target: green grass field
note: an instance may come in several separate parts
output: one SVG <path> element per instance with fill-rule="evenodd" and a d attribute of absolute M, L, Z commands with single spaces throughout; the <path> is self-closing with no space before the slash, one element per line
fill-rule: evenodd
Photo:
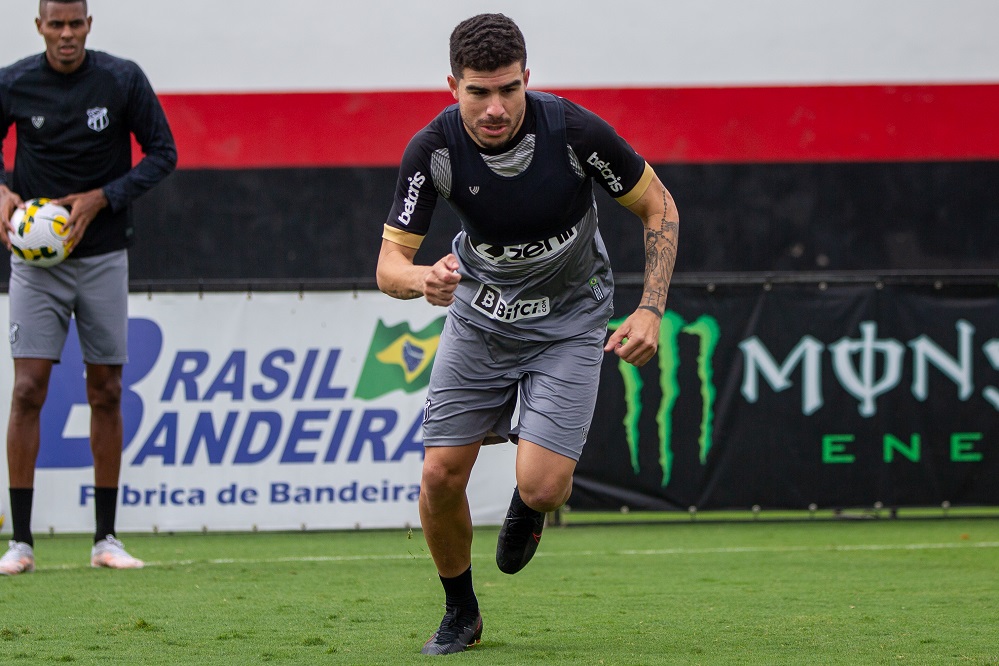
<path fill-rule="evenodd" d="M 686 523 L 548 527 L 536 560 L 516 577 L 499 573 L 493 560 L 497 528 L 476 530 L 473 567 L 485 624 L 482 644 L 464 654 L 437 658 L 452 662 L 497 664 L 999 664 L 999 519 L 950 518 L 943 520 L 821 520 L 797 522 Z M 40 537 L 36 542 L 37 573 L 0 580 L 0 664 L 426 664 L 418 650 L 442 616 L 442 593 L 420 531 L 393 530 L 368 532 L 147 535 L 124 535 L 128 549 L 149 562 L 145 570 L 115 572 L 88 568 L 89 539 L 81 536 Z"/>

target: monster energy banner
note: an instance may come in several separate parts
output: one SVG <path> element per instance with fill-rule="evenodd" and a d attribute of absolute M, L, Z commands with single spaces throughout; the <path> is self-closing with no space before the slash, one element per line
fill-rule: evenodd
<path fill-rule="evenodd" d="M 993 285 L 953 287 L 906 285 L 775 285 L 767 290 L 756 284 L 713 289 L 674 286 L 662 324 L 659 356 L 640 370 L 607 356 L 596 414 L 578 471 L 571 505 L 575 508 L 705 509 L 761 507 L 784 508 L 871 506 L 880 501 L 886 506 L 999 504 L 999 303 L 999 290 Z M 638 288 L 618 288 L 618 313 L 628 312 L 640 298 Z"/>

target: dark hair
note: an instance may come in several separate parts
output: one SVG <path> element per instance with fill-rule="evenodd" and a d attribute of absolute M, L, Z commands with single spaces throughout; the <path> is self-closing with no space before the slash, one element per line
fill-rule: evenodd
<path fill-rule="evenodd" d="M 85 13 L 88 13 L 87 0 L 39 0 L 39 16 L 41 16 L 44 12 L 45 5 L 51 2 L 54 2 L 58 4 L 74 4 L 78 2 L 82 2 L 84 6 Z"/>
<path fill-rule="evenodd" d="M 502 14 L 481 14 L 462 21 L 454 29 L 450 37 L 450 60 L 452 73 L 455 79 L 461 79 L 464 68 L 485 72 L 492 71 L 519 62 L 523 71 L 526 67 L 527 55 L 525 42 L 522 32 L 513 20 Z"/>

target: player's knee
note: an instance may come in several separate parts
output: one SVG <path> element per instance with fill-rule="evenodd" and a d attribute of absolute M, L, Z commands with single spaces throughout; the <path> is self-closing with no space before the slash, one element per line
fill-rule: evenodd
<path fill-rule="evenodd" d="M 424 491 L 431 498 L 443 496 L 449 496 L 464 493 L 467 476 L 460 470 L 448 465 L 425 461 L 423 468 L 421 484 Z"/>
<path fill-rule="evenodd" d="M 18 375 L 12 389 L 11 411 L 17 413 L 36 412 L 42 410 L 47 394 L 47 383 L 31 375 Z"/>
<path fill-rule="evenodd" d="M 568 484 L 557 482 L 546 482 L 538 484 L 518 484 L 518 489 L 522 500 L 530 507 L 537 511 L 545 513 L 555 511 L 561 507 L 567 500 L 571 489 L 571 479 Z"/>
<path fill-rule="evenodd" d="M 94 409 L 103 409 L 112 410 L 120 408 L 122 390 L 120 381 L 115 378 L 109 378 L 99 382 L 88 382 L 87 387 L 87 396 L 89 405 Z"/>

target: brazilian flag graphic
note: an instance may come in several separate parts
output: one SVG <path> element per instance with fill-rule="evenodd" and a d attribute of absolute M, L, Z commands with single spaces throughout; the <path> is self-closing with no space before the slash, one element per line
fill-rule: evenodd
<path fill-rule="evenodd" d="M 412 332 L 409 324 L 404 322 L 394 326 L 387 326 L 379 319 L 355 392 L 355 397 L 370 400 L 400 389 L 409 394 L 428 386 L 430 373 L 444 324 L 445 318 L 441 317 L 420 331 Z"/>

